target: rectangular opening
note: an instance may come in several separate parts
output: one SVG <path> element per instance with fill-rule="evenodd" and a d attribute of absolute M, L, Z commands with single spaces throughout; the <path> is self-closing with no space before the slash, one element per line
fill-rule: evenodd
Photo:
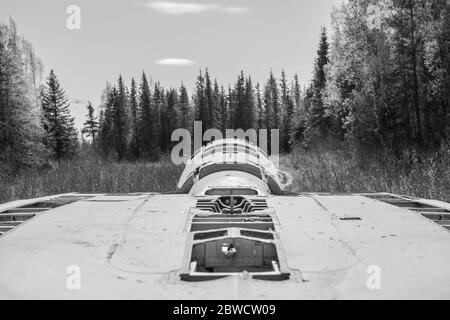
<path fill-rule="evenodd" d="M 443 214 L 438 212 L 436 213 L 422 213 L 422 217 L 423 215 L 424 217 L 432 220 L 435 221 L 450 220 L 450 214 Z"/>
<path fill-rule="evenodd" d="M 205 195 L 210 196 L 222 196 L 227 195 L 254 196 L 258 195 L 258 193 L 256 190 L 247 188 L 214 188 L 206 191 Z"/>
<path fill-rule="evenodd" d="M 385 201 L 386 203 L 400 207 L 405 208 L 436 208 L 436 207 L 418 202 L 405 200 L 388 200 L 390 201 Z"/>
<path fill-rule="evenodd" d="M 194 223 L 207 222 L 213 222 L 211 221 L 218 222 L 227 222 L 231 223 L 242 222 L 240 223 L 249 222 L 272 222 L 272 218 L 234 218 L 228 217 L 230 218 L 219 218 L 215 219 L 205 218 L 194 218 L 193 221 Z"/>
<path fill-rule="evenodd" d="M 277 251 L 275 245 L 271 243 L 265 243 L 247 239 L 237 238 L 230 238 L 226 239 L 216 240 L 193 245 L 191 262 L 196 262 L 196 272 L 209 273 L 228 273 L 255 272 L 265 272 L 274 271 L 272 261 L 278 261 Z"/>
<path fill-rule="evenodd" d="M 419 208 L 421 209 L 412 208 L 411 210 L 416 212 L 425 213 L 446 213 L 450 214 L 450 211 L 446 209 L 440 208 Z"/>
<path fill-rule="evenodd" d="M 271 222 L 198 222 L 196 223 L 192 223 L 191 228 L 191 232 L 202 231 L 222 229 L 235 228 L 249 229 L 260 230 L 274 231 L 276 226 Z"/>
<path fill-rule="evenodd" d="M 190 231 L 192 232 L 214 230 L 233 228 L 250 229 L 256 230 L 271 231 L 275 231 L 275 227 L 272 218 L 268 215 L 237 215 L 239 214 L 231 215 L 221 215 L 213 215 L 207 216 L 197 215 L 193 218 Z"/>
<path fill-rule="evenodd" d="M 86 197 L 72 196 L 63 196 L 58 198 L 50 200 L 42 201 L 26 205 L 19 207 L 20 208 L 28 209 L 29 208 L 51 208 L 49 209 L 55 208 L 75 202 L 85 198 Z"/>
<path fill-rule="evenodd" d="M 241 230 L 240 233 L 243 236 L 249 237 L 262 239 L 267 240 L 273 240 L 274 238 L 273 234 L 265 232 L 259 232 L 247 230 Z"/>
<path fill-rule="evenodd" d="M 26 221 L 34 217 L 35 215 L 36 214 L 24 213 L 15 213 L 11 214 L 7 213 L 0 213 L 0 221 Z"/>
<path fill-rule="evenodd" d="M 4 211 L 3 213 L 36 213 L 46 211 L 50 209 L 48 208 L 36 208 L 32 207 L 34 208 L 15 208 Z"/>
<path fill-rule="evenodd" d="M 365 194 L 364 196 L 369 198 L 378 200 L 380 201 L 394 199 L 401 199 L 400 197 L 392 195 L 386 194 Z"/>
<path fill-rule="evenodd" d="M 228 233 L 228 231 L 224 230 L 223 231 L 219 231 L 209 232 L 198 233 L 194 234 L 194 240 L 204 240 L 216 238 L 225 237 Z"/>
<path fill-rule="evenodd" d="M 24 222 L 22 221 L 0 221 L 0 226 L 17 226 Z"/>
<path fill-rule="evenodd" d="M 341 217 L 340 220 L 343 221 L 360 221 L 363 220 L 359 217 Z"/>
<path fill-rule="evenodd" d="M 7 232 L 13 229 L 15 227 L 13 226 L 0 226 L 0 232 L 3 232 L 1 233 Z"/>

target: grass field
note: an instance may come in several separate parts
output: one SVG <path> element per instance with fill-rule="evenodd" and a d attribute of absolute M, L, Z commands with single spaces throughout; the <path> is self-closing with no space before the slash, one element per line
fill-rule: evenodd
<path fill-rule="evenodd" d="M 304 153 L 297 151 L 283 159 L 282 163 L 293 176 L 293 184 L 288 188 L 294 192 L 340 192 L 344 193 L 387 192 L 391 193 L 445 201 L 450 202 L 450 148 L 448 146 L 431 155 L 418 157 L 415 153 L 406 154 L 399 160 L 382 154 L 367 156 L 367 161 L 357 160 L 351 155 L 336 152 Z"/>
<path fill-rule="evenodd" d="M 60 163 L 58 167 L 54 169 L 28 170 L 6 179 L 0 183 L 0 203 L 20 199 L 32 198 L 71 192 L 90 193 L 117 193 L 140 192 L 166 192 L 175 190 L 178 179 L 184 167 L 174 166 L 168 157 L 157 163 L 116 163 L 90 158 L 84 160 L 78 159 Z"/>
<path fill-rule="evenodd" d="M 405 156 L 403 160 L 387 160 L 383 155 L 369 157 L 370 161 L 355 160 L 352 155 L 336 152 L 304 153 L 298 150 L 290 155 L 281 156 L 282 170 L 289 171 L 294 180 L 288 190 L 296 192 L 386 192 L 442 200 L 450 202 L 450 148 L 448 147 L 430 156 L 422 157 L 420 162 L 414 154 Z M 180 175 L 184 167 L 173 165 L 168 156 L 157 163 L 121 163 L 107 162 L 91 157 L 85 157 L 85 159 L 78 159 L 62 163 L 55 169 L 28 170 L 8 178 L 3 177 L 0 183 L 0 203 L 20 199 L 39 197 L 70 192 L 93 193 L 153 192 L 166 192 L 175 190 Z"/>

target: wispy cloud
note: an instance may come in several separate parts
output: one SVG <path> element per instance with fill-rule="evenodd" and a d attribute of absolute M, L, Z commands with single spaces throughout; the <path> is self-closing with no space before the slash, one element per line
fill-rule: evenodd
<path fill-rule="evenodd" d="M 191 13 L 200 13 L 213 10 L 217 8 L 217 5 L 211 4 L 186 3 L 181 3 L 161 1 L 159 2 L 149 2 L 146 6 L 162 13 L 178 15 Z"/>
<path fill-rule="evenodd" d="M 245 7 L 229 7 L 216 4 L 185 3 L 164 1 L 148 2 L 146 6 L 156 11 L 166 14 L 178 15 L 187 14 L 191 14 L 202 13 L 210 11 L 215 11 L 224 13 L 229 14 L 243 14 L 249 12 L 249 8 Z"/>
<path fill-rule="evenodd" d="M 191 60 L 187 59 L 175 58 L 167 58 L 163 59 L 157 60 L 154 62 L 160 65 L 173 66 L 189 66 L 195 64 L 195 62 Z"/>
<path fill-rule="evenodd" d="M 245 14 L 249 12 L 251 10 L 247 7 L 223 7 L 222 6 L 221 11 L 228 14 Z"/>

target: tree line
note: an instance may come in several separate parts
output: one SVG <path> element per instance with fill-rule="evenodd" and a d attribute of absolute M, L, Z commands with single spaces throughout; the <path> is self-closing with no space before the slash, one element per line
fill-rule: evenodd
<path fill-rule="evenodd" d="M 250 76 L 245 76 L 242 70 L 234 85 L 225 88 L 216 78 L 212 78 L 208 69 L 199 71 L 192 96 L 190 97 L 183 83 L 179 88 L 164 88 L 157 82 L 150 84 L 147 75 L 143 73 L 138 84 L 133 78 L 128 87 L 120 75 L 115 85 L 108 84 L 104 91 L 104 101 L 99 116 L 95 116 L 92 105 L 88 104 L 88 112 L 83 132 L 89 137 L 97 151 L 105 157 L 120 160 L 155 160 L 172 149 L 174 144 L 171 140 L 172 131 L 183 128 L 193 132 L 194 121 L 201 121 L 203 130 L 219 129 L 225 137 L 227 129 L 244 129 L 280 129 L 281 150 L 289 152 L 293 144 L 297 123 L 296 116 L 300 114 L 301 102 L 301 91 L 297 75 L 289 82 L 284 71 L 278 81 L 272 72 L 263 87 L 258 83 L 254 85 Z"/>
<path fill-rule="evenodd" d="M 325 43 L 324 35 L 320 52 L 328 52 L 327 58 L 321 54 L 316 63 L 316 72 L 308 96 L 313 113 L 317 115 L 323 139 L 335 139 L 348 142 L 356 148 L 367 149 L 367 147 L 401 152 L 405 148 L 415 148 L 421 150 L 431 150 L 450 138 L 450 3 L 445 0 L 426 0 L 422 1 L 404 0 L 363 1 L 352 0 L 344 2 L 332 15 L 332 34 L 329 49 Z M 323 74 L 320 68 L 325 65 Z"/>

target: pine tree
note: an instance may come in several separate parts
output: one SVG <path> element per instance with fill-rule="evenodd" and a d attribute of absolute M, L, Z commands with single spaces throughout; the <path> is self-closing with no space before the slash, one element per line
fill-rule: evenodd
<path fill-rule="evenodd" d="M 291 99 L 286 77 L 285 71 L 283 70 L 280 82 L 281 96 L 281 110 L 282 118 L 281 147 L 284 152 L 289 152 L 291 147 L 291 137 L 293 129 L 292 117 L 294 112 L 293 107 L 293 102 Z"/>
<path fill-rule="evenodd" d="M 110 88 L 109 83 L 104 91 L 105 99 L 102 110 L 100 115 L 99 138 L 99 143 L 104 158 L 108 158 L 112 157 L 114 152 L 114 147 L 113 126 L 114 128 L 113 119 L 113 109 L 116 98 L 117 92 L 116 88 Z"/>
<path fill-rule="evenodd" d="M 243 129 L 246 130 L 251 129 L 255 129 L 255 102 L 254 89 L 252 83 L 251 77 L 249 76 L 245 81 L 245 104 L 244 113 L 245 111 L 244 125 Z"/>
<path fill-rule="evenodd" d="M 74 118 L 71 116 L 69 106 L 68 99 L 65 92 L 61 86 L 53 70 L 52 69 L 48 77 L 46 86 L 42 94 L 42 105 L 44 120 L 44 128 L 47 133 L 46 144 L 52 151 L 54 157 L 58 160 L 66 157 L 70 157 L 74 155 L 78 147 L 78 142 L 77 133 L 74 124 Z"/>
<path fill-rule="evenodd" d="M 264 107 L 265 113 L 264 117 L 265 123 L 265 127 L 268 129 L 280 129 L 280 125 L 281 121 L 280 116 L 280 109 L 279 92 L 278 88 L 277 81 L 272 72 L 270 72 L 269 78 L 264 89 Z"/>
<path fill-rule="evenodd" d="M 166 97 L 167 105 L 167 120 L 166 124 L 167 128 L 167 143 L 170 148 L 165 151 L 170 151 L 173 146 L 171 139 L 172 134 L 178 127 L 179 120 L 179 116 L 178 112 L 179 108 L 178 93 L 176 89 L 171 88 L 171 89 L 167 91 Z"/>
<path fill-rule="evenodd" d="M 329 127 L 328 121 L 324 106 L 322 94 L 326 84 L 325 67 L 329 61 L 328 53 L 329 47 L 326 29 L 322 28 L 319 48 L 317 52 L 317 58 L 315 63 L 314 76 L 310 90 L 312 98 L 310 102 L 310 105 L 308 117 L 308 125 L 306 134 L 307 138 L 311 144 L 313 143 L 324 142 L 327 138 Z"/>
<path fill-rule="evenodd" d="M 205 90 L 205 79 L 202 74 L 201 69 L 199 75 L 197 78 L 195 89 L 194 99 L 195 113 L 195 121 L 201 121 L 203 125 L 202 126 L 202 136 L 207 129 L 207 126 L 210 122 L 208 106 Z"/>
<path fill-rule="evenodd" d="M 155 150 L 154 155 L 155 155 L 155 159 L 159 158 L 162 148 L 166 149 L 164 145 L 167 141 L 162 139 L 165 134 L 165 128 L 162 127 L 162 121 L 165 114 L 166 105 L 165 92 L 164 88 L 160 84 L 159 82 L 155 82 L 154 87 L 153 96 L 151 102 L 152 124 L 151 122 L 152 134 L 154 140 L 153 142 Z"/>
<path fill-rule="evenodd" d="M 222 130 L 223 126 L 221 115 L 221 108 L 222 98 L 217 79 L 214 80 L 214 85 L 212 95 L 212 104 L 213 114 L 212 128 Z"/>
<path fill-rule="evenodd" d="M 121 74 L 118 80 L 117 89 L 115 93 L 115 99 L 113 105 L 112 111 L 113 119 L 113 132 L 114 146 L 117 156 L 118 160 L 121 161 L 125 158 L 127 151 L 127 144 L 128 126 L 127 128 L 128 121 L 126 112 L 126 108 L 127 98 L 126 90 Z"/>
<path fill-rule="evenodd" d="M 227 95 L 223 86 L 221 86 L 220 95 L 220 121 L 221 125 L 220 129 L 222 133 L 222 134 L 226 135 L 226 130 L 228 127 L 228 112 L 229 108 L 228 99 Z"/>
<path fill-rule="evenodd" d="M 307 112 L 302 98 L 302 94 L 299 82 L 298 74 L 295 74 L 293 82 L 291 86 L 291 98 L 294 103 L 294 111 L 293 120 L 292 126 L 293 130 L 292 134 L 294 139 L 303 142 L 306 123 L 307 119 L 306 118 L 306 114 Z"/>
<path fill-rule="evenodd" d="M 206 120 L 203 125 L 206 129 L 210 129 L 214 128 L 215 120 L 214 115 L 214 111 L 215 107 L 214 102 L 213 91 L 212 84 L 208 70 L 209 69 L 206 69 L 205 74 L 205 91 L 204 91 L 206 102 L 206 109 L 207 115 Z"/>
<path fill-rule="evenodd" d="M 182 84 L 180 88 L 179 97 L 179 111 L 180 115 L 179 120 L 179 126 L 180 128 L 184 128 L 192 132 L 193 130 L 193 119 L 192 108 L 190 104 L 189 97 L 185 86 Z"/>
<path fill-rule="evenodd" d="M 135 160 L 140 158 L 140 141 L 139 137 L 138 114 L 138 105 L 137 94 L 136 83 L 133 77 L 131 81 L 130 96 L 130 121 L 131 121 L 130 125 L 131 129 L 130 136 L 131 136 L 129 150 L 131 158 Z"/>
<path fill-rule="evenodd" d="M 158 159 L 160 150 L 159 141 L 159 137 L 156 137 L 154 133 L 153 126 L 152 97 L 148 81 L 145 73 L 143 73 L 139 92 L 139 102 L 138 123 L 140 146 L 140 153 L 142 158 L 148 160 L 154 160 Z"/>
<path fill-rule="evenodd" d="M 265 128 L 264 113 L 264 107 L 262 101 L 260 85 L 261 84 L 257 83 L 256 87 L 256 91 L 257 109 L 257 117 L 258 129 L 263 129 Z"/>
<path fill-rule="evenodd" d="M 246 129 L 247 125 L 245 117 L 248 115 L 248 107 L 246 99 L 246 93 L 245 78 L 242 70 L 239 76 L 234 87 L 232 97 L 231 112 L 232 124 L 234 129 Z"/>
<path fill-rule="evenodd" d="M 99 130 L 99 123 L 96 116 L 95 115 L 95 111 L 93 106 L 91 102 L 88 102 L 87 109 L 88 112 L 86 116 L 86 120 L 83 125 L 82 134 L 87 136 L 91 138 L 92 145 L 93 145 L 95 149 L 97 134 Z"/>

